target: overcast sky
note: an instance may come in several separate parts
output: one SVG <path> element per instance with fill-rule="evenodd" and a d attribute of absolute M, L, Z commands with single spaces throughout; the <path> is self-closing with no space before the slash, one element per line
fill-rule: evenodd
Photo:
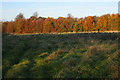
<path fill-rule="evenodd" d="M 69 12 L 72 16 L 80 18 L 80 17 L 91 16 L 95 16 L 93 15 L 99 16 L 104 14 L 108 14 L 109 12 L 109 14 L 118 13 L 118 0 L 101 0 L 101 2 L 98 0 L 97 2 L 93 2 L 96 0 L 89 0 L 89 3 L 88 0 L 84 0 L 84 2 L 81 0 L 81 2 L 77 0 L 69 0 L 69 3 L 68 0 L 64 1 L 66 0 L 51 0 L 51 2 L 47 0 L 44 0 L 44 3 L 43 0 L 35 0 L 37 1 L 30 0 L 25 2 L 22 0 L 19 1 L 21 2 L 17 2 L 20 0 L 15 1 L 16 0 L 2 0 L 2 20 L 8 21 L 13 20 L 14 20 L 14 19 L 19 13 L 23 13 L 25 17 L 25 18 L 29 18 L 34 12 L 38 12 L 39 14 L 39 16 L 46 17 L 52 17 L 57 18 L 61 16 L 64 17 L 66 17 Z M 58 1 L 62 1 L 63 2 L 58 2 Z"/>

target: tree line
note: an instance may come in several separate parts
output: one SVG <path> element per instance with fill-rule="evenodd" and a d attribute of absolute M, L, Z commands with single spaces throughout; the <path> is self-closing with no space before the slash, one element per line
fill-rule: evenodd
<path fill-rule="evenodd" d="M 96 31 L 118 31 L 118 25 L 119 27 L 118 21 L 120 20 L 120 16 L 117 12 L 117 14 L 107 14 L 97 17 L 99 16 L 90 16 L 82 18 L 73 18 L 69 13 L 67 17 L 60 17 L 56 19 L 48 17 L 49 18 L 39 17 L 38 18 L 38 13 L 36 12 L 30 17 L 31 18 L 25 19 L 22 13 L 18 14 L 16 17 L 14 21 L 10 21 L 2 22 L 2 32 L 5 33 L 17 33 L 17 34 L 21 33 L 25 34 L 26 33 L 54 33 L 71 32 L 79 32 Z"/>

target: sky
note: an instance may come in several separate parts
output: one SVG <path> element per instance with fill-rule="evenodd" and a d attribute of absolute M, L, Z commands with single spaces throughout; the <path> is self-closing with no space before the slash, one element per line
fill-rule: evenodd
<path fill-rule="evenodd" d="M 0 0 L 3 2 L 118 2 L 120 0 Z"/>
<path fill-rule="evenodd" d="M 62 17 L 66 17 L 69 12 L 73 17 L 82 18 L 80 17 L 93 16 L 100 16 L 104 14 L 108 14 L 109 12 L 109 14 L 118 13 L 118 4 L 117 0 L 116 1 L 111 0 L 110 2 L 110 0 L 105 2 L 105 0 L 104 0 L 100 2 L 94 2 L 94 0 L 92 0 L 88 2 L 88 0 L 87 0 L 83 2 L 81 0 L 81 2 L 77 0 L 71 1 L 73 0 L 69 0 L 69 2 L 65 1 L 65 0 L 62 2 L 58 2 L 54 0 L 53 0 L 50 2 L 46 0 L 43 1 L 45 2 L 39 0 L 38 2 L 38 0 L 34 1 L 30 0 L 25 2 L 21 0 L 22 1 L 8 0 L 3 0 L 2 3 L 2 21 L 9 21 L 14 20 L 14 19 L 19 13 L 23 13 L 26 19 L 27 18 L 28 18 L 33 15 L 34 12 L 38 12 L 39 16 L 46 17 L 50 17 L 57 18 L 61 16 Z"/>

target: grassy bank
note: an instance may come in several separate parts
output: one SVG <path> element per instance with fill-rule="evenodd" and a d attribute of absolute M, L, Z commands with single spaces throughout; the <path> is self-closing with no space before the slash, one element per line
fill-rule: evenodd
<path fill-rule="evenodd" d="M 3 50 L 2 48 L 3 56 L 3 77 L 6 78 L 118 78 L 118 54 L 120 51 L 118 48 L 118 34 L 116 33 L 78 33 L 74 34 L 46 34 L 26 35 L 9 35 L 3 34 Z"/>

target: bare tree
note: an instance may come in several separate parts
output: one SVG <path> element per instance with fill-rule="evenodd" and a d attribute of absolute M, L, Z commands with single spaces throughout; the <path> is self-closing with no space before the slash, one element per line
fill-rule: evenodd
<path fill-rule="evenodd" d="M 25 19 L 25 18 L 22 13 L 19 13 L 15 18 L 15 20 L 20 20 Z"/>
<path fill-rule="evenodd" d="M 38 18 L 38 14 L 39 13 L 35 12 L 33 14 L 34 17 Z"/>
<path fill-rule="evenodd" d="M 73 18 L 73 16 L 69 13 L 68 12 L 67 17 Z"/>

